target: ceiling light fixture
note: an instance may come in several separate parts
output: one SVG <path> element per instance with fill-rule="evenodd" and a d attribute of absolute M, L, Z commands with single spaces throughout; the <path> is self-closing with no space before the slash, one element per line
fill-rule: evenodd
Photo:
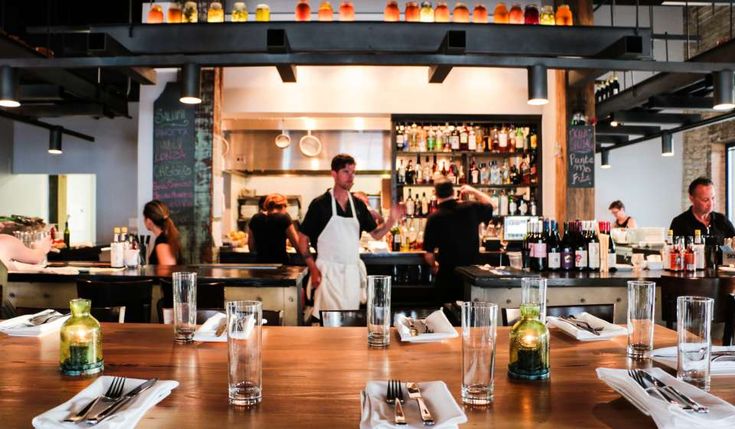
<path fill-rule="evenodd" d="M 2 66 L 0 69 L 0 107 L 15 108 L 20 107 L 20 103 L 18 100 L 18 80 L 16 70 L 9 66 Z"/>
<path fill-rule="evenodd" d="M 601 168 L 606 169 L 612 168 L 609 162 L 609 150 L 602 150 L 601 153 Z"/>
<path fill-rule="evenodd" d="M 547 74 L 547 70 L 545 66 L 541 65 L 535 65 L 527 68 L 528 80 L 528 99 L 527 103 L 530 105 L 544 105 L 548 103 Z"/>
<path fill-rule="evenodd" d="M 48 153 L 53 154 L 63 154 L 62 147 L 62 137 L 63 127 L 57 126 L 50 129 L 49 136 L 49 146 Z"/>
<path fill-rule="evenodd" d="M 661 137 L 662 141 L 662 156 L 667 157 L 674 156 L 673 135 L 670 133 L 663 133 Z"/>
<path fill-rule="evenodd" d="M 200 66 L 195 64 L 186 64 L 181 67 L 181 91 L 180 102 L 187 104 L 200 104 L 202 101 L 200 97 Z"/>
<path fill-rule="evenodd" d="M 610 126 L 613 127 L 617 127 L 621 124 L 617 121 L 613 120 L 610 122 Z"/>
<path fill-rule="evenodd" d="M 713 72 L 714 100 L 714 104 L 713 109 L 719 111 L 727 111 L 735 108 L 735 95 L 733 92 L 734 88 L 733 77 L 733 73 L 730 69 Z"/>

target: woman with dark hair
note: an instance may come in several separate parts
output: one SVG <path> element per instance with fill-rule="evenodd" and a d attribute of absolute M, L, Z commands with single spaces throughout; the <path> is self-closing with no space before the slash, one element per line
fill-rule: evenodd
<path fill-rule="evenodd" d="M 620 200 L 616 200 L 609 205 L 609 209 L 611 213 L 615 219 L 614 228 L 637 228 L 637 223 L 634 218 L 626 214 L 625 210 L 625 206 Z"/>
<path fill-rule="evenodd" d="M 269 194 L 264 202 L 265 213 L 258 213 L 251 218 L 248 227 L 248 240 L 250 252 L 256 252 L 256 260 L 260 263 L 278 263 L 287 264 L 289 260 L 286 250 L 286 239 L 288 239 L 294 247 L 298 247 L 298 237 L 297 232 L 287 211 L 288 204 L 286 197 L 280 194 Z"/>
<path fill-rule="evenodd" d="M 152 200 L 146 204 L 143 211 L 145 227 L 156 236 L 154 246 L 149 257 L 149 264 L 154 265 L 176 265 L 181 262 L 180 251 L 180 242 L 179 233 L 173 221 L 169 216 L 169 210 L 165 203 L 158 200 Z"/>

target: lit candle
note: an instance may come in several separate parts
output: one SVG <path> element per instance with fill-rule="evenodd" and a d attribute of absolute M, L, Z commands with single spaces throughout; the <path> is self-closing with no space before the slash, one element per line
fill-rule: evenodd
<path fill-rule="evenodd" d="M 94 348 L 90 346 L 90 330 L 85 327 L 78 327 L 78 328 L 68 331 L 70 352 L 69 362 L 71 366 L 80 369 L 84 366 L 94 362 L 95 361 Z"/>
<path fill-rule="evenodd" d="M 535 333 L 531 332 L 532 333 L 526 333 L 521 336 L 520 342 L 523 347 L 528 348 L 534 349 L 537 347 L 538 343 L 538 337 Z"/>

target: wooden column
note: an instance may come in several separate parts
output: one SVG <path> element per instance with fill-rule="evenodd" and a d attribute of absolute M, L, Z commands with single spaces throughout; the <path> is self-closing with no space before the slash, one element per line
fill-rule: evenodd
<path fill-rule="evenodd" d="M 590 83 L 581 88 L 573 89 L 568 86 L 568 71 L 556 71 L 556 94 L 558 110 L 556 132 L 557 149 L 555 154 L 556 186 L 555 194 L 556 202 L 556 217 L 559 222 L 576 219 L 595 219 L 595 188 L 568 188 L 567 183 L 567 134 L 572 115 L 576 111 L 583 110 L 589 119 L 595 118 L 594 84 Z M 562 3 L 568 4 L 574 15 L 574 25 L 593 25 L 594 21 L 592 0 L 571 0 L 562 2 L 556 2 L 556 6 Z"/>

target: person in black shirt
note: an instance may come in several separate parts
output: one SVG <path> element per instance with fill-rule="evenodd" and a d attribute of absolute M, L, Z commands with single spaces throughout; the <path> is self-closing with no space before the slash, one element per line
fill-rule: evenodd
<path fill-rule="evenodd" d="M 265 200 L 264 205 L 266 212 L 255 214 L 248 223 L 248 243 L 251 252 L 256 252 L 256 261 L 260 263 L 278 263 L 287 264 L 289 260 L 286 250 L 286 238 L 288 238 L 294 247 L 298 247 L 298 235 L 290 217 L 286 210 L 288 205 L 286 197 L 280 194 L 270 194 Z"/>
<path fill-rule="evenodd" d="M 434 182 L 438 206 L 436 211 L 429 216 L 425 227 L 423 247 L 425 251 L 424 259 L 435 274 L 435 287 L 439 299 L 445 303 L 464 299 L 464 289 L 462 280 L 453 272 L 456 267 L 478 263 L 480 244 L 478 230 L 480 223 L 487 223 L 492 219 L 493 209 L 489 196 L 469 186 L 465 185 L 460 188 L 460 196 L 473 195 L 476 201 L 456 201 L 453 184 L 444 178 Z"/>
<path fill-rule="evenodd" d="M 180 249 L 179 232 L 170 216 L 170 212 L 166 204 L 158 200 L 152 200 L 145 205 L 143 211 L 145 227 L 156 236 L 154 246 L 149 256 L 148 263 L 152 265 L 176 265 L 181 262 Z"/>
<path fill-rule="evenodd" d="M 352 156 L 340 153 L 331 160 L 331 173 L 334 180 L 334 187 L 312 201 L 302 224 L 299 245 L 299 251 L 309 268 L 310 276 L 307 292 L 314 290 L 314 303 L 311 314 L 318 319 L 320 310 L 357 310 L 362 299 L 361 292 L 366 287 L 366 271 L 359 254 L 359 243 L 361 232 L 366 230 L 376 240 L 384 236 L 396 221 L 398 211 L 396 207 L 392 208 L 390 216 L 384 224 L 378 225 L 370 214 L 365 203 L 351 195 L 350 190 L 353 186 L 356 162 Z M 315 261 L 309 250 L 309 241 L 315 246 L 319 257 Z"/>
<path fill-rule="evenodd" d="M 714 211 L 715 205 L 715 191 L 713 183 L 709 178 L 699 177 L 690 184 L 688 189 L 689 199 L 692 204 L 688 210 L 673 219 L 670 226 L 674 236 L 693 236 L 696 229 L 700 230 L 703 235 L 707 235 L 715 237 L 718 243 L 722 243 L 725 237 L 726 238 L 735 236 L 735 229 L 732 224 L 723 214 Z"/>
<path fill-rule="evenodd" d="M 621 200 L 617 200 L 612 202 L 609 206 L 610 213 L 614 216 L 615 222 L 613 225 L 614 228 L 637 228 L 637 223 L 633 217 L 627 215 L 625 207 Z"/>

